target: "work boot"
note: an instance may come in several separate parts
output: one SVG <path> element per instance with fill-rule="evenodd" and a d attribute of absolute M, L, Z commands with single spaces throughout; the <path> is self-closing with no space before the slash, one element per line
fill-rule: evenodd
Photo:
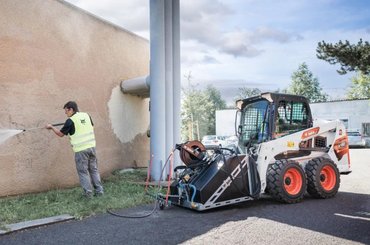
<path fill-rule="evenodd" d="M 99 197 L 103 196 L 104 194 L 104 192 L 96 192 L 94 195 L 94 196 Z"/>
<path fill-rule="evenodd" d="M 82 197 L 83 195 L 83 198 L 88 199 L 92 199 L 93 197 L 93 196 L 92 192 L 85 192 L 87 193 L 83 193 Z"/>

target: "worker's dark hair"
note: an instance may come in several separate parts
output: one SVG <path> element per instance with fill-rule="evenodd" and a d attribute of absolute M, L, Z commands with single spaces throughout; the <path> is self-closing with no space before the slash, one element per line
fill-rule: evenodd
<path fill-rule="evenodd" d="M 77 112 L 79 111 L 78 108 L 77 103 L 73 101 L 69 101 L 64 105 L 63 109 L 72 109 L 75 111 L 73 112 Z"/>

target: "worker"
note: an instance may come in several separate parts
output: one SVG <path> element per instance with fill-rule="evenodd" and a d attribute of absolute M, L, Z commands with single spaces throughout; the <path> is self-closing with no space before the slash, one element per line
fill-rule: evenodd
<path fill-rule="evenodd" d="M 84 191 L 83 195 L 88 198 L 90 198 L 94 195 L 98 196 L 103 195 L 103 188 L 98 169 L 95 145 L 96 145 L 92 119 L 87 113 L 79 112 L 77 103 L 73 101 L 69 101 L 64 106 L 65 113 L 68 117 L 64 125 L 60 130 L 52 125 L 47 123 L 46 128 L 51 129 L 56 135 L 62 137 L 69 134 L 70 142 L 75 153 L 75 159 L 76 167 L 79 178 L 80 184 Z M 93 187 L 95 192 L 93 194 Z"/>

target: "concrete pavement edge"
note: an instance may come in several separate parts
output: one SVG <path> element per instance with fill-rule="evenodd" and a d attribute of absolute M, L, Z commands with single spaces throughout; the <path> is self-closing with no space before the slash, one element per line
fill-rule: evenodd
<path fill-rule="evenodd" d="M 68 214 L 64 214 L 62 215 L 54 216 L 45 218 L 28 221 L 21 222 L 13 224 L 5 225 L 4 226 L 5 230 L 1 229 L 0 230 L 0 236 L 3 235 L 29 228 L 32 228 L 45 225 L 61 222 L 70 220 L 75 219 L 74 217 Z"/>

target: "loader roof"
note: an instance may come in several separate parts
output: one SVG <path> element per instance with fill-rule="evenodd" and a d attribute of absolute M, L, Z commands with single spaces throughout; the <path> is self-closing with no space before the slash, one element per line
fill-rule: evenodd
<path fill-rule="evenodd" d="M 305 97 L 304 96 L 288 94 L 276 93 L 266 92 L 268 93 L 261 93 L 260 95 L 247 98 L 236 101 L 236 104 L 239 109 L 243 108 L 248 104 L 252 102 L 264 99 L 268 100 L 270 102 L 275 102 L 283 100 L 292 101 L 303 102 L 308 104 L 309 100 Z"/>

